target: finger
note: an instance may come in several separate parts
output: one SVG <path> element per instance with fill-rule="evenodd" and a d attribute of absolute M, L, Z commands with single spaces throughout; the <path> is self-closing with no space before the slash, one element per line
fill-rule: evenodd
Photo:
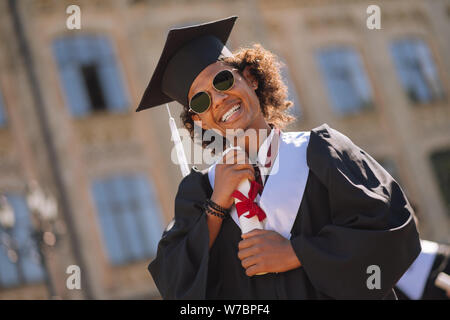
<path fill-rule="evenodd" d="M 238 255 L 238 257 L 241 261 L 250 257 L 258 254 L 261 253 L 262 250 L 260 246 L 259 245 L 255 245 L 245 249 L 239 250 Z"/>
<path fill-rule="evenodd" d="M 253 229 L 252 231 L 242 234 L 242 238 L 245 239 L 247 239 L 255 236 L 264 234 L 268 233 L 268 230 L 257 229 Z"/>
<path fill-rule="evenodd" d="M 234 170 L 238 170 L 247 169 L 251 170 L 252 173 L 254 173 L 254 169 L 252 165 L 248 164 L 239 163 L 237 164 L 232 165 L 232 167 Z"/>
<path fill-rule="evenodd" d="M 261 258 L 259 255 L 253 255 L 255 256 L 251 256 L 241 261 L 242 266 L 246 269 L 247 269 L 254 265 L 259 263 Z"/>
<path fill-rule="evenodd" d="M 268 272 L 265 267 L 265 264 L 260 261 L 259 263 L 253 265 L 246 269 L 246 275 L 250 277 L 260 273 Z"/>
<path fill-rule="evenodd" d="M 238 246 L 239 250 L 243 250 L 244 249 L 249 248 L 259 243 L 260 243 L 261 239 L 260 238 L 256 236 L 257 237 L 252 237 L 248 239 L 243 240 L 238 243 Z"/>
<path fill-rule="evenodd" d="M 250 180 L 251 181 L 255 180 L 255 176 L 253 171 L 252 170 L 248 168 L 243 168 L 245 169 L 236 170 L 232 173 L 236 176 L 234 177 L 240 181 L 246 179 Z"/>

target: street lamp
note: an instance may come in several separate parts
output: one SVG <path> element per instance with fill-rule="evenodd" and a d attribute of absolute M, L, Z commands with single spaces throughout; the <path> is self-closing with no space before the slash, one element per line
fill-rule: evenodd
<path fill-rule="evenodd" d="M 14 263 L 16 263 L 18 259 L 18 255 L 16 251 L 15 243 L 11 234 L 14 227 L 15 221 L 14 211 L 8 202 L 6 196 L 0 194 L 0 228 L 5 231 L 1 234 L 0 243 L 4 245 L 7 251 L 7 255 L 10 260 Z M 19 278 L 22 276 L 19 274 Z"/>
<path fill-rule="evenodd" d="M 31 181 L 28 186 L 27 201 L 28 207 L 30 210 L 35 233 L 35 237 L 42 250 L 46 250 L 44 245 L 51 247 L 56 244 L 56 233 L 55 224 L 58 214 L 57 200 L 49 193 L 45 194 L 36 181 Z"/>
<path fill-rule="evenodd" d="M 55 289 L 50 275 L 45 252 L 50 247 L 56 246 L 57 234 L 55 224 L 58 214 L 57 200 L 49 193 L 45 193 L 40 187 L 37 182 L 33 180 L 29 184 L 26 198 L 28 207 L 31 213 L 31 217 L 33 226 L 33 237 L 38 248 L 38 252 L 42 266 L 44 270 L 44 280 L 48 289 L 50 298 L 56 297 Z"/>
<path fill-rule="evenodd" d="M 26 202 L 31 214 L 32 228 L 32 237 L 36 246 L 43 272 L 44 279 L 50 298 L 57 297 L 52 280 L 50 276 L 45 253 L 49 247 L 55 246 L 60 232 L 55 226 L 58 215 L 58 208 L 56 199 L 50 193 L 46 193 L 41 189 L 36 181 L 31 181 L 27 189 Z M 0 225 L 6 233 L 1 239 L 8 252 L 8 256 L 13 263 L 17 263 L 18 257 L 18 250 L 15 239 L 11 234 L 15 224 L 14 211 L 8 202 L 6 196 L 0 196 Z M 22 279 L 22 274 L 18 276 Z"/>
<path fill-rule="evenodd" d="M 9 204 L 7 200 L 6 196 L 2 195 L 0 197 L 0 226 L 6 230 L 9 230 L 13 228 L 15 223 L 15 218 L 13 210 Z"/>

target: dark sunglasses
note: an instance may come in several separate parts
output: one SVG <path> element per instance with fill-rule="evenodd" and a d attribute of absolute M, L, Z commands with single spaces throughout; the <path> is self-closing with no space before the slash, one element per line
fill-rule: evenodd
<path fill-rule="evenodd" d="M 203 113 L 207 111 L 211 105 L 211 97 L 208 92 L 204 91 L 200 91 L 191 98 L 189 102 L 189 110 L 195 113 L 199 114 Z M 221 92 L 229 90 L 234 86 L 235 80 L 234 76 L 231 70 L 223 70 L 216 74 L 214 78 L 212 83 L 215 90 Z M 236 68 L 232 70 L 237 70 Z"/>

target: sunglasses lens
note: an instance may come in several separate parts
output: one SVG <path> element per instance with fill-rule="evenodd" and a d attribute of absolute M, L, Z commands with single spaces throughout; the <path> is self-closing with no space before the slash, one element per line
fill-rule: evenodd
<path fill-rule="evenodd" d="M 229 89 L 233 86 L 234 82 L 234 77 L 231 71 L 227 70 L 225 70 L 220 72 L 214 77 L 213 84 L 216 89 L 220 91 L 225 91 Z"/>
<path fill-rule="evenodd" d="M 194 112 L 198 113 L 202 113 L 206 111 L 209 107 L 211 102 L 210 99 L 209 95 L 205 92 L 199 92 L 192 97 L 190 103 L 190 107 Z"/>
<path fill-rule="evenodd" d="M 198 113 L 202 113 L 207 111 L 211 104 L 211 100 L 209 95 L 205 92 L 199 92 L 192 97 L 190 101 L 190 108 L 193 112 Z M 234 77 L 231 71 L 227 70 L 223 70 L 216 75 L 213 80 L 213 84 L 214 88 L 220 91 L 224 91 L 228 90 L 233 86 L 234 82 Z"/>

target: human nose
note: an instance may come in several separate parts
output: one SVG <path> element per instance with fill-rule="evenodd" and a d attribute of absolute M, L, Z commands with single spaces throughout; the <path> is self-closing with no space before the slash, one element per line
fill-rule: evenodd
<path fill-rule="evenodd" d="M 211 97 L 212 99 L 212 103 L 213 109 L 217 109 L 228 96 L 226 93 L 218 91 L 214 91 Z"/>

